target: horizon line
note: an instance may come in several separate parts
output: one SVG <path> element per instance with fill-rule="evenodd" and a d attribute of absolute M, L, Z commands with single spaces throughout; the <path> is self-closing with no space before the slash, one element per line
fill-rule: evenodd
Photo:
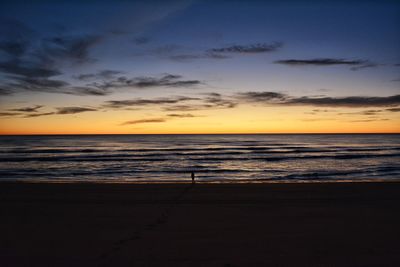
<path fill-rule="evenodd" d="M 67 136 L 65 135 L 72 136 L 77 136 L 100 135 L 347 135 L 371 135 L 388 134 L 386 135 L 395 134 L 400 134 L 400 132 L 320 132 L 314 132 L 316 133 L 310 132 L 311 133 L 305 132 L 300 132 L 296 133 L 290 132 L 286 133 L 282 132 L 280 133 L 81 133 L 83 134 L 75 133 L 53 133 L 45 134 L 47 133 L 39 134 L 0 134 L 0 136 Z"/>

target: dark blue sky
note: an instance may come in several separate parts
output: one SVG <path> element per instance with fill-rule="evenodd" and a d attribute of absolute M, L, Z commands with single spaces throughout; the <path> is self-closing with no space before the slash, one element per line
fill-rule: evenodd
<path fill-rule="evenodd" d="M 303 106 L 307 108 L 367 108 L 396 107 L 400 103 L 390 98 L 398 94 L 400 74 L 400 5 L 394 1 L 192 1 L 2 1 L 0 10 L 0 85 L 2 116 L 5 120 L 34 118 L 61 115 L 60 107 L 79 107 L 67 114 L 85 113 L 91 111 L 140 110 L 136 117 L 161 116 L 168 110 L 188 112 L 187 101 L 191 101 L 192 111 L 205 111 L 244 108 L 248 105 L 265 106 Z M 9 112 L 21 106 L 37 107 L 38 116 L 27 117 L 25 113 Z M 136 99 L 155 100 L 154 105 L 132 102 L 118 107 L 107 105 L 112 101 L 131 101 Z M 276 93 L 281 97 L 265 97 L 265 93 Z M 176 101 L 176 96 L 194 98 Z M 159 98 L 174 100 L 161 104 Z M 354 105 L 352 97 L 360 97 Z M 370 103 L 368 97 L 379 98 Z M 259 92 L 256 97 L 248 92 Z M 389 112 L 391 121 L 395 112 Z M 299 101 L 302 97 L 311 101 Z"/>

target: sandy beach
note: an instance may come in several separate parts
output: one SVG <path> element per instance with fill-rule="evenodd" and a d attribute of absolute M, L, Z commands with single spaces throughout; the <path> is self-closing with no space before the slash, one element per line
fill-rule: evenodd
<path fill-rule="evenodd" d="M 31 183 L 0 183 L 0 212 L 1 216 L 0 239 L 0 266 L 11 266 L 372 266 L 400 266 L 400 183 L 330 183 L 308 184 L 197 184 L 193 186 L 189 184 L 61 184 Z"/>

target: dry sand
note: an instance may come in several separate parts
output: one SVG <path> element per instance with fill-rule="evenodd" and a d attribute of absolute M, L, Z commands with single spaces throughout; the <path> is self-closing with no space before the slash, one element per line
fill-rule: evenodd
<path fill-rule="evenodd" d="M 193 186 L 184 184 L 57 184 L 0 183 L 0 266 L 224 266 L 400 266 L 400 183 L 265 184 L 197 184 Z"/>

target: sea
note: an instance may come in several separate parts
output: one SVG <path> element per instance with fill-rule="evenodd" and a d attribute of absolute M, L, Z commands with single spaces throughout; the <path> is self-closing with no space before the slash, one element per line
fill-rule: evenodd
<path fill-rule="evenodd" d="M 0 181 L 63 182 L 132 182 L 141 183 L 164 182 L 191 182 L 191 172 L 195 172 L 196 182 L 221 183 L 335 182 L 362 181 L 393 181 L 400 180 L 400 134 L 226 134 L 211 135 L 200 134 L 196 135 L 62 135 L 0 136 Z"/>

